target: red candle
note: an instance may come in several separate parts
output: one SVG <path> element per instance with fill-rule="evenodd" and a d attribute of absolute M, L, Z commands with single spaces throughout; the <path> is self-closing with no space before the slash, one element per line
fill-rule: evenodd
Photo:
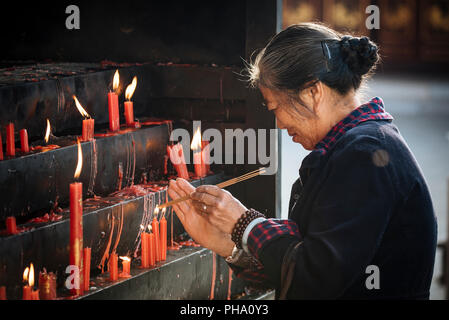
<path fill-rule="evenodd" d="M 131 260 L 130 258 L 125 256 L 121 256 L 120 258 L 122 261 L 122 273 L 119 275 L 122 277 L 130 277 L 130 264 Z"/>
<path fill-rule="evenodd" d="M 7 300 L 6 295 L 6 287 L 4 286 L 0 286 L 0 300 Z"/>
<path fill-rule="evenodd" d="M 39 273 L 39 298 L 42 300 L 53 300 L 57 298 L 56 287 L 56 276 L 53 272 L 47 273 L 44 268 L 44 271 Z"/>
<path fill-rule="evenodd" d="M 11 235 L 11 234 L 15 234 L 17 233 L 16 220 L 14 216 L 11 216 L 6 218 L 6 225 L 7 233 Z"/>
<path fill-rule="evenodd" d="M 77 290 L 76 288 L 71 289 L 72 295 L 81 295 L 83 292 L 83 283 L 82 279 L 83 273 L 82 274 L 83 266 L 83 229 L 82 216 L 83 212 L 82 199 L 82 182 L 75 182 L 70 184 L 70 261 L 70 265 L 78 266 L 80 277 L 80 286 Z"/>
<path fill-rule="evenodd" d="M 195 173 L 197 177 L 201 178 L 205 176 L 205 166 L 202 161 L 202 151 L 200 150 L 198 151 L 194 151 L 193 153 L 194 165 Z"/>
<path fill-rule="evenodd" d="M 125 99 L 129 101 L 124 102 L 125 117 L 127 126 L 132 127 L 134 126 L 133 102 L 131 102 L 131 98 L 135 90 L 137 83 L 137 77 L 134 77 L 131 84 L 127 86 L 126 90 L 125 91 Z"/>
<path fill-rule="evenodd" d="M 149 247 L 149 242 L 148 237 L 149 239 L 149 234 L 145 232 L 142 232 L 141 235 L 141 267 L 144 268 L 148 268 L 149 266 L 149 250 L 148 245 Z"/>
<path fill-rule="evenodd" d="M 31 293 L 31 300 L 39 300 L 39 289 L 35 290 L 32 290 Z"/>
<path fill-rule="evenodd" d="M 120 125 L 119 120 L 119 111 L 118 100 L 118 96 L 117 94 L 113 92 L 109 92 L 108 95 L 108 101 L 109 121 L 109 125 L 110 131 L 114 132 L 118 130 L 119 130 Z"/>
<path fill-rule="evenodd" d="M 210 145 L 209 141 L 202 141 L 202 161 L 204 173 L 206 176 L 210 171 Z"/>
<path fill-rule="evenodd" d="M 24 153 L 28 153 L 29 151 L 28 137 L 27 130 L 25 129 L 21 129 L 20 132 L 21 147 L 21 151 Z"/>
<path fill-rule="evenodd" d="M 3 152 L 2 137 L 0 132 L 0 160 L 1 160 L 5 159 L 3 157 Z"/>
<path fill-rule="evenodd" d="M 165 261 L 166 260 L 167 246 L 167 222 L 164 216 L 163 215 L 160 221 L 160 243 L 161 257 L 161 261 Z M 165 213 L 165 207 L 163 210 L 164 210 Z"/>
<path fill-rule="evenodd" d="M 117 70 L 114 75 L 113 82 L 113 88 L 114 92 L 109 92 L 108 95 L 108 101 L 109 121 L 109 125 L 110 131 L 114 132 L 118 130 L 119 130 L 120 126 L 119 117 L 119 109 L 118 96 L 115 91 L 118 89 L 119 85 L 119 75 L 118 70 Z"/>
<path fill-rule="evenodd" d="M 31 287 L 27 285 L 24 285 L 23 288 L 23 300 L 31 300 Z"/>
<path fill-rule="evenodd" d="M 112 281 L 116 281 L 118 278 L 118 257 L 116 253 L 111 253 L 109 260 L 109 266 L 110 280 Z"/>
<path fill-rule="evenodd" d="M 89 291 L 90 285 L 90 278 L 91 258 L 91 248 L 86 246 L 83 250 L 83 269 L 84 275 L 83 273 L 84 288 L 83 286 L 84 291 Z"/>
<path fill-rule="evenodd" d="M 203 157 L 202 148 L 201 135 L 200 128 L 198 127 L 193 137 L 191 145 L 191 149 L 193 150 L 193 160 L 195 172 L 196 176 L 200 178 L 205 176 L 205 166 L 203 163 Z"/>
<path fill-rule="evenodd" d="M 94 119 L 84 119 L 82 125 L 82 140 L 85 141 L 89 141 L 93 139 L 94 137 Z"/>
<path fill-rule="evenodd" d="M 7 134 L 6 143 L 6 155 L 9 156 L 14 156 L 15 154 L 15 146 L 14 129 L 14 125 L 13 123 L 9 123 L 6 127 L 6 136 Z"/>
<path fill-rule="evenodd" d="M 130 127 L 133 127 L 134 125 L 134 119 L 133 106 L 133 102 L 131 101 L 125 101 L 124 104 L 125 115 L 126 125 Z"/>
<path fill-rule="evenodd" d="M 74 94 L 73 98 L 75 102 L 75 105 L 80 113 L 85 118 L 82 123 L 82 140 L 84 141 L 88 141 L 93 139 L 94 137 L 94 119 L 91 119 L 89 114 L 87 112 L 82 106 Z"/>
<path fill-rule="evenodd" d="M 23 290 L 23 300 L 39 300 L 39 290 L 33 290 L 34 284 L 34 267 L 32 263 L 31 263 L 29 268 L 27 267 L 24 272 L 23 275 L 23 280 L 28 283 L 28 285 L 24 285 Z"/>
<path fill-rule="evenodd" d="M 82 182 L 75 182 L 70 184 L 70 235 L 69 264 L 78 267 L 79 275 L 79 288 L 74 287 L 71 291 L 72 295 L 81 295 L 83 292 L 83 216 L 82 193 Z M 77 144 L 78 150 L 78 161 L 74 176 L 76 180 L 81 174 L 83 158 L 80 141 L 78 140 Z"/>
<path fill-rule="evenodd" d="M 154 234 L 154 238 L 155 246 L 154 248 L 156 253 L 155 258 L 156 256 L 156 262 L 159 262 L 161 259 L 160 243 L 159 230 L 159 223 L 156 218 L 155 216 L 152 222 L 152 229 Z"/>
<path fill-rule="evenodd" d="M 154 266 L 156 262 L 156 257 L 155 242 L 155 238 L 154 233 L 150 233 L 148 239 L 148 250 L 149 264 L 150 266 Z"/>
<path fill-rule="evenodd" d="M 180 143 L 173 145 L 172 147 L 168 146 L 167 147 L 167 151 L 171 161 L 177 172 L 178 177 L 188 180 L 189 179 L 189 175 L 185 161 L 185 157 L 184 157 L 182 145 Z"/>

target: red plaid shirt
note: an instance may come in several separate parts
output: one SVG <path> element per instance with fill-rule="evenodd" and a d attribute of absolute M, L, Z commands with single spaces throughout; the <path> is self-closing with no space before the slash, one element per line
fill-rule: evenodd
<path fill-rule="evenodd" d="M 361 123 L 370 120 L 393 120 L 393 118 L 390 114 L 386 112 L 381 98 L 376 97 L 373 98 L 367 103 L 360 106 L 354 110 L 346 117 L 335 125 L 328 133 L 315 147 L 314 152 L 318 152 L 324 155 L 338 140 L 338 139 L 348 131 Z"/>
<path fill-rule="evenodd" d="M 385 111 L 382 98 L 376 97 L 352 111 L 349 115 L 335 125 L 321 141 L 317 144 L 312 152 L 318 152 L 324 155 L 338 140 L 342 136 L 348 131 L 363 122 L 370 120 L 392 120 L 393 118 L 390 114 Z M 253 227 L 248 237 L 247 244 L 248 250 L 257 260 L 263 247 L 269 242 L 280 237 L 290 236 L 291 237 L 301 238 L 297 224 L 293 220 L 267 219 Z M 266 278 L 263 271 L 263 266 L 259 266 L 256 270 L 244 270 L 240 272 L 236 272 L 237 276 L 243 278 L 257 282 L 263 282 Z"/>

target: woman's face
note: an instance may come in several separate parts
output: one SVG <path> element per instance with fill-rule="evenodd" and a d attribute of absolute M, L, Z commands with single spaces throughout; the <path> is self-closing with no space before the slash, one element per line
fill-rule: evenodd
<path fill-rule="evenodd" d="M 313 150 L 316 144 L 321 140 L 319 126 L 319 119 L 314 112 L 299 104 L 296 100 L 291 98 L 287 93 L 281 91 L 273 90 L 264 87 L 260 87 L 261 92 L 264 97 L 268 110 L 273 111 L 276 117 L 277 125 L 279 129 L 286 129 L 294 142 L 299 143 L 307 150 Z"/>

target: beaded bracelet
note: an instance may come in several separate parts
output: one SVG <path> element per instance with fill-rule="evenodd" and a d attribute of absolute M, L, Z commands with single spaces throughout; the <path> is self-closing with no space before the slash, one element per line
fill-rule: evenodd
<path fill-rule="evenodd" d="M 257 218 L 261 217 L 265 217 L 263 214 L 253 209 L 249 209 L 239 218 L 234 226 L 231 236 L 231 240 L 235 243 L 238 249 L 242 249 L 242 239 L 244 232 L 246 228 L 250 223 L 252 221 Z"/>

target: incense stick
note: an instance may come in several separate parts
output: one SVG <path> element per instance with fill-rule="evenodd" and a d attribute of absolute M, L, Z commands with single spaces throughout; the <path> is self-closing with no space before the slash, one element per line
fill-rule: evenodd
<path fill-rule="evenodd" d="M 263 167 L 256 170 L 250 172 L 238 177 L 230 179 L 226 181 L 225 181 L 215 185 L 220 188 L 224 188 L 237 183 L 250 179 L 259 175 L 266 172 L 266 168 Z M 164 204 L 159 205 L 156 207 L 160 209 L 165 208 L 171 206 L 174 204 L 190 199 L 189 195 L 182 197 L 175 200 L 170 201 Z"/>

